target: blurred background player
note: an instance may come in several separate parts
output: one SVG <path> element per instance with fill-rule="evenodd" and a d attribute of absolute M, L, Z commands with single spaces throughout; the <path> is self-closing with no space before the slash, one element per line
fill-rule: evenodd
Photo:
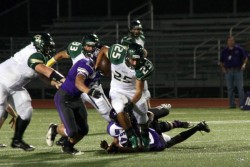
<path fill-rule="evenodd" d="M 145 36 L 143 35 L 142 26 L 141 22 L 138 20 L 134 21 L 133 21 L 130 23 L 130 27 L 128 27 L 129 31 L 128 35 L 123 37 L 121 40 L 121 44 L 125 46 L 127 46 L 132 43 L 136 43 L 141 45 L 144 49 L 145 41 Z"/>
<path fill-rule="evenodd" d="M 15 148 L 19 148 L 27 151 L 31 151 L 35 149 L 34 147 L 30 145 L 23 141 L 23 135 L 26 129 L 30 122 L 32 115 L 33 109 L 31 103 L 31 98 L 28 92 L 24 87 L 25 85 L 38 76 L 46 83 L 56 87 L 60 85 L 57 81 L 63 81 L 64 77 L 56 71 L 46 66 L 47 61 L 50 56 L 54 54 L 55 50 L 55 44 L 50 34 L 46 33 L 42 33 L 33 36 L 31 43 L 16 53 L 10 58 L 0 64 L 0 118 L 4 115 L 7 103 L 14 107 L 14 110 L 17 112 L 18 116 L 16 120 L 15 132 L 12 140 L 11 147 Z"/>

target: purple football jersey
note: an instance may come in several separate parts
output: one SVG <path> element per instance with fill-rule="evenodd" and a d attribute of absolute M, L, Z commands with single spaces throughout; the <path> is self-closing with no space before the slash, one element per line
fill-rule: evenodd
<path fill-rule="evenodd" d="M 94 62 L 90 59 L 86 58 L 80 60 L 73 65 L 69 71 L 65 81 L 61 86 L 61 90 L 62 89 L 70 94 L 70 95 L 78 97 L 80 96 L 82 92 L 80 90 L 79 91 L 75 85 L 75 80 L 77 75 L 84 75 L 86 79 L 85 80 L 84 84 L 89 87 L 90 87 L 96 83 L 99 82 L 100 78 L 100 74 L 94 69 Z"/>

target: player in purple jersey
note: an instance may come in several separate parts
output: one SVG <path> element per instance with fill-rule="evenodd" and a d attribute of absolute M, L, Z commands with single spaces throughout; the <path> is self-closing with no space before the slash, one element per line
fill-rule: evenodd
<path fill-rule="evenodd" d="M 181 142 L 182 142 L 190 137 L 198 131 L 204 131 L 208 133 L 210 132 L 210 130 L 207 124 L 203 121 L 199 123 L 195 126 L 185 131 L 184 131 L 173 137 L 167 135 L 163 133 L 172 130 L 170 129 L 179 128 L 188 128 L 191 126 L 186 126 L 184 125 L 188 122 L 183 122 L 175 120 L 176 121 L 170 122 L 158 122 L 158 120 L 157 119 L 157 123 L 158 129 L 156 130 L 152 125 L 149 131 L 149 136 L 150 140 L 149 151 L 161 151 L 165 149 L 165 148 L 169 148 Z M 118 123 L 114 122 L 110 122 L 108 126 L 107 127 L 107 131 L 109 135 L 113 137 L 113 141 L 109 146 L 108 144 L 105 140 L 101 142 L 101 147 L 109 153 L 116 153 L 121 152 L 119 153 L 130 152 L 135 152 L 146 151 L 140 148 L 136 149 L 132 149 L 131 145 L 124 130 Z M 155 121 L 153 118 L 153 114 L 149 112 L 148 114 L 151 121 L 150 126 Z M 132 124 L 137 125 L 136 120 L 133 115 L 129 114 L 132 121 Z M 135 126 L 132 127 L 136 128 Z"/>
<path fill-rule="evenodd" d="M 99 39 L 96 34 L 88 34 L 83 36 L 82 42 L 80 42 L 74 41 L 69 44 L 65 50 L 59 52 L 52 58 L 48 61 L 47 66 L 53 66 L 54 64 L 62 59 L 71 59 L 73 65 L 83 58 L 87 58 L 90 57 L 95 61 L 98 53 L 99 53 L 100 48 L 104 47 L 106 47 L 101 45 Z M 98 88 L 103 94 L 104 95 L 97 99 L 91 97 L 86 93 L 82 93 L 81 96 L 83 103 L 87 102 L 92 105 L 101 116 L 108 122 L 110 121 L 109 114 L 112 109 L 112 107 L 108 99 L 104 94 L 104 92 L 101 84 L 99 84 L 100 80 L 96 78 L 95 82 L 98 83 Z M 49 146 L 53 146 L 56 136 L 54 132 L 54 128 L 55 130 L 57 126 L 57 124 L 51 123 L 49 126 L 48 131 L 46 135 L 46 141 L 48 145 Z M 62 146 L 64 141 L 68 139 L 64 137 L 60 137 L 60 139 L 55 142 L 57 146 Z M 70 86 L 65 86 L 65 88 L 70 88 Z"/>
<path fill-rule="evenodd" d="M 87 111 L 85 106 L 80 97 L 83 92 L 88 94 L 92 98 L 98 99 L 103 95 L 97 87 L 99 83 L 99 77 L 100 77 L 99 73 L 95 71 L 93 67 L 95 62 L 90 58 L 86 58 L 80 60 L 73 65 L 70 70 L 67 76 L 65 81 L 60 88 L 56 93 L 54 97 L 54 101 L 62 123 L 53 131 L 65 137 L 68 137 L 68 140 L 65 141 L 62 147 L 62 152 L 70 154 L 77 155 L 81 154 L 81 152 L 75 149 L 74 145 L 78 143 L 84 136 L 88 134 Z"/>

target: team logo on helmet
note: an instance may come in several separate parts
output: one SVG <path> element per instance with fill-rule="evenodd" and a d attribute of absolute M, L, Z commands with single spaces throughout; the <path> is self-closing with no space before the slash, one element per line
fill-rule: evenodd
<path fill-rule="evenodd" d="M 42 53 L 46 56 L 53 56 L 51 55 L 55 54 L 55 44 L 52 38 L 49 33 L 40 33 L 42 34 L 37 34 L 33 36 L 32 41 L 34 45 L 37 50 L 37 51 Z"/>

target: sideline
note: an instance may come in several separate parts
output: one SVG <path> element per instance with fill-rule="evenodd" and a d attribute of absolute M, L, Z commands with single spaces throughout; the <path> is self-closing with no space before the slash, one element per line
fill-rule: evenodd
<path fill-rule="evenodd" d="M 164 103 L 170 103 L 173 108 L 227 108 L 228 106 L 228 99 L 226 98 L 185 98 L 181 98 L 177 99 L 151 99 L 151 106 L 154 107 Z M 54 109 L 55 107 L 53 99 L 45 99 L 47 100 L 41 99 L 33 99 L 32 102 L 33 108 L 42 109 Z M 86 103 L 86 107 L 91 108 L 93 108 L 90 104 Z"/>

